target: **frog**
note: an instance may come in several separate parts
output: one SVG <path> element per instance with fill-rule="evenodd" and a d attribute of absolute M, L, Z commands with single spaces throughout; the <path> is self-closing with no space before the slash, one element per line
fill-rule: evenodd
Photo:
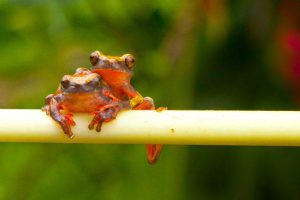
<path fill-rule="evenodd" d="M 77 68 L 74 74 L 70 75 L 65 75 L 63 76 L 55 94 L 48 95 L 45 99 L 45 106 L 41 109 L 60 125 L 64 133 L 70 138 L 74 137 L 71 127 L 77 125 L 73 119 L 73 113 L 90 113 L 94 115 L 92 120 L 87 127 L 91 130 L 94 129 L 100 133 L 103 122 L 108 122 L 116 118 L 117 115 L 120 110 L 129 109 L 130 105 L 129 101 L 122 101 L 113 95 L 110 89 L 97 73 L 94 73 L 86 68 Z"/>
<path fill-rule="evenodd" d="M 133 74 L 133 70 L 135 66 L 135 59 L 133 55 L 129 54 L 125 54 L 121 56 L 113 56 L 105 55 L 99 51 L 95 51 L 90 54 L 91 71 L 100 75 L 101 77 L 112 90 L 113 95 L 122 100 L 129 101 L 132 110 L 155 110 L 155 104 L 152 98 L 148 97 L 144 97 L 132 86 L 131 81 Z M 149 164 L 155 164 L 159 156 L 163 146 L 162 144 L 147 144 L 146 147 L 147 155 L 147 159 Z M 158 112 L 168 109 L 165 107 L 161 107 L 157 109 Z"/>

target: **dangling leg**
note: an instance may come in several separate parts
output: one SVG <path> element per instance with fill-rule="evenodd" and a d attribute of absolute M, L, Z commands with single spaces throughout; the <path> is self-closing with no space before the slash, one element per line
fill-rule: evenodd
<path fill-rule="evenodd" d="M 163 147 L 163 145 L 161 144 L 146 144 L 147 158 L 149 164 L 155 164 L 158 158 Z M 148 97 L 145 97 L 142 103 L 136 106 L 133 110 L 154 110 L 155 108 L 155 106 L 152 98 Z M 159 112 L 166 109 L 167 108 L 161 107 L 156 110 Z"/>
<path fill-rule="evenodd" d="M 146 144 L 147 158 L 149 164 L 155 164 L 158 158 L 163 147 L 163 145 L 161 144 Z"/>

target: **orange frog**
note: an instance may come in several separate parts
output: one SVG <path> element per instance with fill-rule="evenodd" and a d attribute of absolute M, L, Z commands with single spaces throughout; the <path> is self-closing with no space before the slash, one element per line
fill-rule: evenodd
<path fill-rule="evenodd" d="M 48 95 L 45 99 L 46 106 L 42 109 L 48 114 L 61 126 L 65 134 L 71 138 L 74 137 L 70 126 L 75 126 L 75 123 L 72 118 L 72 113 L 75 112 L 94 113 L 94 117 L 87 128 L 92 129 L 96 126 L 96 131 L 100 131 L 103 122 L 107 122 L 115 118 L 118 112 L 122 109 L 130 109 L 130 101 L 121 101 L 113 95 L 110 88 L 105 84 L 97 73 L 93 73 L 89 70 L 84 68 L 78 68 L 74 75 L 65 75 L 62 79 L 57 91 L 55 95 L 53 94 Z"/>
<path fill-rule="evenodd" d="M 154 110 L 155 106 L 152 98 L 148 97 L 144 97 L 137 91 L 133 87 L 130 82 L 133 74 L 133 69 L 135 65 L 135 59 L 132 55 L 128 54 L 122 55 L 121 57 L 115 56 L 107 56 L 98 51 L 96 51 L 90 54 L 90 61 L 92 65 L 91 71 L 100 75 L 103 80 L 111 87 L 113 95 L 114 95 L 119 99 L 125 101 L 130 101 L 131 108 L 134 110 Z M 147 144 L 146 146 L 148 163 L 154 164 L 157 160 L 163 146 L 162 144 Z M 158 112 L 167 108 L 162 107 L 157 109 Z"/>

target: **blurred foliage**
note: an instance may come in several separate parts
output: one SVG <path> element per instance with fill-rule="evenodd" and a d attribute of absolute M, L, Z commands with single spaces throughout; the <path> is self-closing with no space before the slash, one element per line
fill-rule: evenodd
<path fill-rule="evenodd" d="M 46 95 L 54 92 L 62 75 L 73 73 L 74 69 L 81 66 L 89 66 L 88 55 L 95 50 L 100 50 L 109 55 L 120 55 L 131 52 L 138 59 L 133 84 L 143 95 L 153 97 L 159 106 L 167 106 L 171 109 L 230 109 L 253 110 L 296 110 L 300 105 L 300 18 L 299 14 L 300 4 L 298 0 L 274 1 L 245 0 L 235 1 L 218 0 L 212 1 L 206 0 L 190 1 L 176 0 L 130 1 L 112 0 L 96 1 L 72 0 L 55 1 L 43 0 L 0 0 L 0 90 L 1 94 L 0 103 L 1 108 L 40 108 Z M 0 199 L 191 199 L 300 199 L 300 152 L 299 148 L 267 147 L 236 147 L 166 146 L 157 165 L 149 166 L 145 160 L 145 150 L 143 145 L 14 144 L 0 144 Z"/>

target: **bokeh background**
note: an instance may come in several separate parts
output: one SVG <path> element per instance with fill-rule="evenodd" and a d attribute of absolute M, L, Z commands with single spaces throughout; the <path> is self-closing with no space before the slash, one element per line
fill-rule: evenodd
<path fill-rule="evenodd" d="M 134 54 L 137 62 L 133 84 L 141 94 L 155 98 L 156 106 L 166 106 L 170 109 L 276 110 L 297 110 L 300 106 L 300 0 L 273 1 L 269 0 L 196 0 L 160 0 L 144 1 L 130 0 L 126 1 L 116 0 L 90 1 L 77 0 L 51 1 L 47 0 L 0 0 L 0 108 L 42 108 L 44 96 L 55 91 L 62 75 L 74 73 L 75 68 L 84 66 L 89 67 L 89 54 L 96 49 L 110 55 Z M 149 166 L 146 161 L 144 145 L 93 145 L 71 144 L 11 144 L 1 143 L 0 148 L 0 199 L 175 199 L 300 199 L 300 149 L 295 147 L 238 147 L 202 146 L 166 146 L 157 165 Z"/>

